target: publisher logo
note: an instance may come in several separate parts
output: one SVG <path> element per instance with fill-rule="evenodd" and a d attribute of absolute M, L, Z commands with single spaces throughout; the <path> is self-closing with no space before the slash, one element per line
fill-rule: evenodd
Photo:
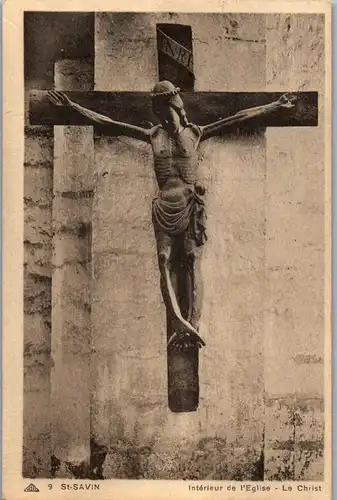
<path fill-rule="evenodd" d="M 39 490 L 35 485 L 31 483 L 31 484 L 28 485 L 24 490 L 24 492 L 39 492 Z"/>

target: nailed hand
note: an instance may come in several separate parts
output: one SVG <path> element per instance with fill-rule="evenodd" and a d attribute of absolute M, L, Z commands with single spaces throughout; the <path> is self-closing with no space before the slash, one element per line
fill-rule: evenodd
<path fill-rule="evenodd" d="M 72 102 L 70 100 L 63 92 L 55 91 L 49 91 L 47 94 L 47 98 L 48 98 L 50 102 L 56 106 L 63 107 L 71 106 Z"/>
<path fill-rule="evenodd" d="M 282 108 L 292 108 L 294 107 L 297 100 L 297 97 L 293 95 L 285 94 L 280 97 L 279 102 Z"/>

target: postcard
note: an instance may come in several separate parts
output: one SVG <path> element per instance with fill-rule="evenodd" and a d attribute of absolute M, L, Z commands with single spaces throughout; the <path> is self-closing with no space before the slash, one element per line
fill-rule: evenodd
<path fill-rule="evenodd" d="M 7 0 L 3 10 L 4 48 L 4 213 L 3 348 L 4 371 L 3 428 L 3 496 L 4 500 L 47 499 L 206 499 L 331 500 L 331 5 L 325 1 L 194 1 L 184 4 L 175 0 L 136 2 Z"/>

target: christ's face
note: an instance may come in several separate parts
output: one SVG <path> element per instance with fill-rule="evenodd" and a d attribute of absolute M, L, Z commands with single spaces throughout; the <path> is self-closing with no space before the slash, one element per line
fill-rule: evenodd
<path fill-rule="evenodd" d="M 180 117 L 177 111 L 173 107 L 169 106 L 162 106 L 155 111 L 163 127 L 168 133 L 173 134 L 177 133 L 179 130 L 181 122 L 180 121 Z"/>

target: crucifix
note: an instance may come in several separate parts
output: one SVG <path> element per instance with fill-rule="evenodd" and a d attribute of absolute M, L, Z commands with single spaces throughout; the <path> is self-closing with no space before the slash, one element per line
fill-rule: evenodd
<path fill-rule="evenodd" d="M 313 126 L 317 124 L 317 94 L 313 92 L 291 94 L 263 93 L 193 92 L 193 58 L 192 47 L 183 39 L 173 38 L 174 33 L 166 34 L 162 25 L 157 33 L 159 64 L 159 80 L 148 93 L 140 92 L 82 92 L 32 91 L 30 115 L 32 124 L 75 125 L 94 125 L 98 133 L 117 136 L 124 135 L 147 144 L 152 148 L 155 173 L 158 185 L 158 195 L 152 202 L 152 219 L 157 250 L 161 290 L 167 318 L 167 332 L 168 400 L 171 411 L 178 412 L 195 411 L 199 401 L 199 384 L 198 375 L 199 349 L 205 345 L 203 333 L 199 331 L 202 302 L 202 280 L 200 269 L 203 245 L 207 243 L 206 220 L 207 194 L 198 177 L 197 150 L 202 142 L 215 136 L 235 131 L 260 129 L 269 126 Z M 158 123 L 151 125 L 155 117 Z"/>

